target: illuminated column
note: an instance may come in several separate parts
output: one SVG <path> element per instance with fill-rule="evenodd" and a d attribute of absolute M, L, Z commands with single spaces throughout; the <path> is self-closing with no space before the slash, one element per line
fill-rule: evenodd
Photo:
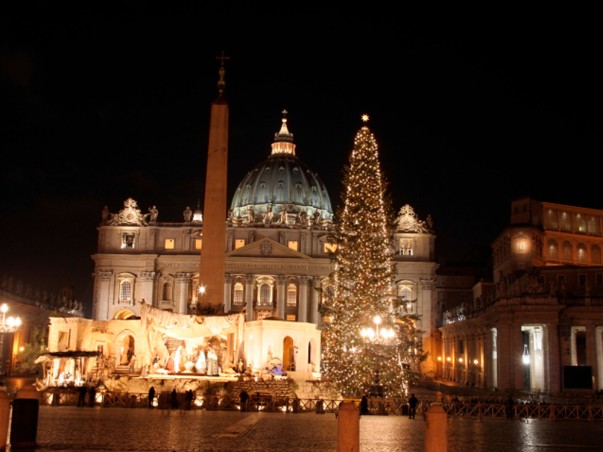
<path fill-rule="evenodd" d="M 435 349 L 433 342 L 434 339 L 431 332 L 436 330 L 435 320 L 436 318 L 435 311 L 436 307 L 435 296 L 435 281 L 432 279 L 421 279 L 418 288 L 418 292 L 417 313 L 420 318 L 418 326 L 423 331 L 422 338 L 422 346 L 423 352 L 428 353 L 430 357 L 436 356 Z M 433 367 L 434 362 L 433 359 L 428 359 L 422 365 L 423 372 L 427 372 L 436 371 Z"/>
<path fill-rule="evenodd" d="M 109 320 L 109 306 L 115 302 L 112 297 L 113 272 L 110 270 L 100 270 L 97 275 L 95 304 L 93 312 L 93 316 L 95 320 Z"/>
<path fill-rule="evenodd" d="M 134 309 L 138 315 L 140 312 L 140 304 L 135 302 L 144 299 L 146 303 L 152 306 L 155 306 L 157 301 L 155 296 L 156 290 L 155 284 L 156 284 L 155 272 L 141 272 L 136 280 L 136 300 L 134 303 Z"/>
<path fill-rule="evenodd" d="M 247 274 L 246 277 L 245 300 L 246 302 L 246 320 L 249 321 L 253 320 L 254 316 L 253 307 L 254 281 L 255 279 L 253 274 Z"/>
<path fill-rule="evenodd" d="M 188 306 L 191 300 L 189 298 L 191 283 L 191 273 L 176 273 L 175 284 L 176 282 L 175 293 L 175 298 L 176 312 L 179 313 L 184 314 L 188 313 Z"/>
<path fill-rule="evenodd" d="M 319 314 L 318 310 L 319 300 L 319 291 L 315 288 L 320 286 L 320 278 L 315 276 L 312 280 L 312 286 L 310 289 L 310 297 L 309 318 L 309 322 L 316 324 L 318 324 Z"/>
<path fill-rule="evenodd" d="M 284 319 L 285 317 L 286 294 L 287 292 L 285 284 L 286 279 L 284 275 L 280 275 L 275 279 L 277 279 L 276 302 L 276 311 L 275 315 L 280 318 Z"/>
<path fill-rule="evenodd" d="M 230 274 L 225 274 L 224 295 L 224 310 L 226 313 L 230 312 L 230 311 L 232 307 L 232 275 Z"/>
<path fill-rule="evenodd" d="M 302 276 L 300 279 L 300 291 L 299 296 L 298 317 L 298 321 L 303 322 L 307 322 L 308 311 L 308 284 L 312 277 Z"/>

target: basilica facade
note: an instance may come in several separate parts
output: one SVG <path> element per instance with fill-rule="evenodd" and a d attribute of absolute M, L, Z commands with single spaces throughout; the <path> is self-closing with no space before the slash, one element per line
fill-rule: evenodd
<path fill-rule="evenodd" d="M 242 361 L 256 370 L 265 369 L 270 361 L 280 361 L 285 371 L 309 378 L 320 376 L 320 333 L 323 321 L 319 313 L 322 301 L 332 292 L 330 276 L 333 269 L 332 254 L 336 248 L 330 237 L 334 227 L 331 199 L 320 176 L 305 164 L 297 154 L 295 143 L 284 111 L 281 123 L 266 159 L 251 169 L 240 182 L 230 203 L 224 226 L 226 230 L 223 296 L 223 314 L 243 317 L 245 332 L 238 336 L 222 335 L 222 368 Z M 200 314 L 205 292 L 199 278 L 199 256 L 203 254 L 203 210 L 186 207 L 180 220 L 163 220 L 160 206 L 153 205 L 143 212 L 137 199 L 127 198 L 119 208 L 104 208 L 98 230 L 98 250 L 92 257 L 94 262 L 93 317 L 96 322 L 145 318 L 164 323 L 161 329 L 166 336 L 170 333 L 169 322 L 181 324 L 180 318 L 209 323 L 209 318 Z M 419 315 L 424 351 L 430 352 L 435 324 L 435 236 L 431 217 L 421 219 L 410 205 L 403 205 L 398 211 L 392 245 L 396 267 L 396 292 L 407 301 L 408 311 Z M 115 334 L 115 344 L 106 343 L 102 346 L 115 352 L 136 343 L 138 366 L 150 365 L 158 354 L 165 362 L 179 342 L 166 338 L 163 351 L 148 345 L 145 329 L 138 329 L 137 333 Z M 428 359 L 426 369 L 435 364 Z M 208 344 L 203 342 L 201 349 L 207 350 Z M 192 356 L 199 352 L 188 348 Z M 137 322 L 130 322 L 132 332 Z M 121 366 L 128 364 L 124 357 Z"/>

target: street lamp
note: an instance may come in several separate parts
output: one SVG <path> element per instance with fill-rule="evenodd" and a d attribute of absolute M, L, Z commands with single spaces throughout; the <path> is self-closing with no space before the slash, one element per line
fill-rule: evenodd
<path fill-rule="evenodd" d="M 525 365 L 529 365 L 531 360 L 529 351 L 528 346 L 527 344 L 524 344 L 524 348 L 522 356 L 522 363 Z"/>
<path fill-rule="evenodd" d="M 0 307 L 1 316 L 0 325 L 0 375 L 5 374 L 4 365 L 4 336 L 9 333 L 14 333 L 18 330 L 21 325 L 21 320 L 19 317 L 15 317 L 9 316 L 7 319 L 6 315 L 9 309 L 8 305 L 4 302 Z"/>
<path fill-rule="evenodd" d="M 396 335 L 394 329 L 390 327 L 381 327 L 382 320 L 378 315 L 373 318 L 374 327 L 366 327 L 362 328 L 360 333 L 368 349 L 370 346 L 372 353 L 376 356 L 374 382 L 371 388 L 371 395 L 381 398 L 383 397 L 383 386 L 379 380 L 379 360 L 382 356 L 376 351 L 379 347 L 391 345 Z"/>

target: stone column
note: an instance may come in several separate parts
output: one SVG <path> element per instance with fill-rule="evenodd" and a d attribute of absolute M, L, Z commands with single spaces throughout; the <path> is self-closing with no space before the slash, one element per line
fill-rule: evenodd
<path fill-rule="evenodd" d="M 252 321 L 254 317 L 253 297 L 254 289 L 254 281 L 255 279 L 253 274 L 247 274 L 246 277 L 245 298 L 246 304 L 246 321 Z"/>
<path fill-rule="evenodd" d="M 544 332 L 544 355 L 547 362 L 545 373 L 545 381 L 548 380 L 549 388 L 552 394 L 561 392 L 561 365 L 559 333 L 559 325 L 556 323 L 545 327 Z"/>
<path fill-rule="evenodd" d="M 99 270 L 96 285 L 96 296 L 95 305 L 93 311 L 93 317 L 97 320 L 109 320 L 109 308 L 111 304 L 115 304 L 113 284 L 113 271 L 109 270 Z"/>
<path fill-rule="evenodd" d="M 179 313 L 184 314 L 188 313 L 188 306 L 191 301 L 189 298 L 190 289 L 192 282 L 190 273 L 178 272 L 180 273 L 176 273 L 175 280 L 175 285 L 176 283 L 174 298 L 174 303 L 176 307 L 176 312 Z"/>
<path fill-rule="evenodd" d="M 287 292 L 285 283 L 286 279 L 284 275 L 278 275 L 276 279 L 277 279 L 277 286 L 276 309 L 276 316 L 281 317 L 279 318 L 285 319 L 285 315 L 286 295 Z"/>
<path fill-rule="evenodd" d="M 299 293 L 298 314 L 298 322 L 308 322 L 308 284 L 312 277 L 305 276 L 301 276 L 300 279 L 300 289 Z"/>
<path fill-rule="evenodd" d="M 152 306 L 157 306 L 157 301 L 155 296 L 156 290 L 156 273 L 149 271 L 141 271 L 136 281 L 136 288 L 134 304 L 133 308 L 138 315 L 140 313 L 139 304 L 135 301 L 142 301 L 143 298 L 146 303 Z"/>
<path fill-rule="evenodd" d="M 224 297 L 224 312 L 227 313 L 232 309 L 232 274 L 229 273 L 225 274 Z"/>
<path fill-rule="evenodd" d="M 308 311 L 309 315 L 308 321 L 318 325 L 319 321 L 319 314 L 318 310 L 319 304 L 319 291 L 315 288 L 320 286 L 320 277 L 314 277 L 311 279 L 312 283 L 312 287 L 309 288 L 310 292 L 310 300 L 309 307 Z"/>

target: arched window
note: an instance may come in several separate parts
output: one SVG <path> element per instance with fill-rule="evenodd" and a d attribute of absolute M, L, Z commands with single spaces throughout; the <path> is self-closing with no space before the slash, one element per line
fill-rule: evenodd
<path fill-rule="evenodd" d="M 241 305 L 244 304 L 244 287 L 242 283 L 243 282 L 238 281 L 234 284 L 233 299 L 233 304 L 237 305 Z"/>
<path fill-rule="evenodd" d="M 579 263 L 587 263 L 587 250 L 586 246 L 582 243 L 579 243 L 577 247 L 577 259 Z"/>
<path fill-rule="evenodd" d="M 263 306 L 267 306 L 271 305 L 272 301 L 272 294 L 271 287 L 268 283 L 264 283 L 260 285 L 259 292 L 259 305 Z"/>
<path fill-rule="evenodd" d="M 162 295 L 162 299 L 165 301 L 171 301 L 172 299 L 172 287 L 170 283 L 166 282 L 163 286 Z"/>
<path fill-rule="evenodd" d="M 295 307 L 297 304 L 297 288 L 295 284 L 291 283 L 287 285 L 287 296 L 286 303 L 288 307 Z"/>
<path fill-rule="evenodd" d="M 119 299 L 120 303 L 131 303 L 132 301 L 132 283 L 128 278 L 127 280 L 123 280 L 120 282 L 119 293 Z"/>
<path fill-rule="evenodd" d="M 398 297 L 404 302 L 400 308 L 402 313 L 414 313 L 416 310 L 416 303 L 415 284 L 411 281 L 400 281 L 397 286 L 398 290 Z"/>
<path fill-rule="evenodd" d="M 553 240 L 549 240 L 548 244 L 547 245 L 547 255 L 549 259 L 557 259 L 559 258 L 557 241 Z"/>

